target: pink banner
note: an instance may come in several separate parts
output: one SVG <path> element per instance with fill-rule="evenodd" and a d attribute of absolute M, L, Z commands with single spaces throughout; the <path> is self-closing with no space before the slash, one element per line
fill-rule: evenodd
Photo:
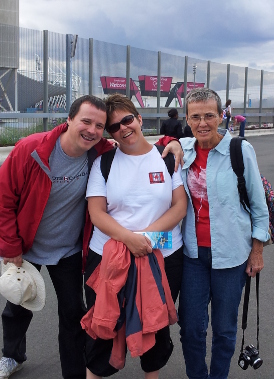
<path fill-rule="evenodd" d="M 100 78 L 102 86 L 105 95 L 106 94 L 119 93 L 126 94 L 126 78 L 120 77 L 113 77 L 101 76 Z M 130 78 L 130 94 L 131 98 L 134 94 L 142 109 L 144 106 L 143 101 L 141 95 L 137 86 L 134 81 Z"/>
<path fill-rule="evenodd" d="M 126 78 L 116 77 L 110 77 L 102 76 L 104 77 L 100 77 L 103 89 L 120 90 L 126 90 Z"/>
<path fill-rule="evenodd" d="M 194 87 L 194 82 L 187 82 L 187 93 L 191 91 Z M 183 93 L 184 95 L 184 83 L 182 83 L 182 84 L 177 91 L 177 94 L 181 96 Z M 200 83 L 195 82 L 195 88 L 203 88 L 205 83 Z"/>
<path fill-rule="evenodd" d="M 196 81 L 194 86 L 194 82 L 187 82 L 187 93 L 189 93 L 192 89 L 197 88 L 203 88 L 205 83 L 196 83 Z M 177 97 L 178 100 L 181 107 L 183 106 L 182 103 L 182 98 L 184 95 L 184 83 L 182 83 L 182 84 L 178 89 L 176 93 Z"/>
<path fill-rule="evenodd" d="M 141 75 L 143 76 L 138 76 L 139 80 L 140 87 L 141 93 L 142 95 L 151 96 L 156 96 L 157 91 L 158 77 L 156 76 L 151 76 Z M 160 85 L 161 96 L 168 96 L 172 82 L 172 77 L 161 77 L 161 87 Z"/>

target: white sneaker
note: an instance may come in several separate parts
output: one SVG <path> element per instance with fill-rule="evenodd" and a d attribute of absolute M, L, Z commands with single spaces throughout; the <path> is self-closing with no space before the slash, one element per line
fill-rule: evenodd
<path fill-rule="evenodd" d="M 0 379 L 7 379 L 11 376 L 10 375 L 14 373 L 22 368 L 22 364 L 20 364 L 17 362 L 12 358 L 10 358 L 2 357 L 0 361 Z"/>

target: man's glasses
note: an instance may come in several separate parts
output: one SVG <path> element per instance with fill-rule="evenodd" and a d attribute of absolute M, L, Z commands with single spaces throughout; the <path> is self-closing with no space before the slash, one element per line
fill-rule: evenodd
<path fill-rule="evenodd" d="M 206 123 L 209 123 L 216 119 L 219 115 L 217 114 L 210 113 L 206 113 L 204 116 L 196 115 L 189 116 L 188 119 L 192 121 L 193 124 L 199 124 L 203 118 Z"/>
<path fill-rule="evenodd" d="M 106 131 L 111 134 L 117 132 L 120 128 L 120 126 L 121 124 L 125 126 L 131 125 L 134 120 L 135 115 L 131 114 L 122 118 L 122 120 L 120 122 L 114 123 L 108 126 L 106 126 Z"/>

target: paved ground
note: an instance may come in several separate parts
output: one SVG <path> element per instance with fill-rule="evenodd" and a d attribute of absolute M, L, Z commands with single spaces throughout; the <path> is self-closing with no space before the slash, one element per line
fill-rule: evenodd
<path fill-rule="evenodd" d="M 61 378 L 60 364 L 58 350 L 57 335 L 58 331 L 57 306 L 56 297 L 45 267 L 42 271 L 46 283 L 47 297 L 45 308 L 41 312 L 36 312 L 28 332 L 27 350 L 28 360 L 21 371 L 12 375 L 12 379 L 57 379 Z M 265 248 L 264 253 L 265 267 L 261 275 L 260 292 L 260 356 L 265 361 L 257 371 L 250 367 L 244 372 L 237 364 L 240 349 L 242 333 L 239 328 L 236 351 L 232 361 L 229 379 L 273 379 L 274 365 L 273 355 L 274 343 L 274 279 L 273 275 L 274 269 L 274 244 Z M 274 184 L 274 164 L 273 155 L 274 135 L 263 135 L 250 137 L 246 132 L 246 137 L 253 145 L 257 155 L 260 171 L 267 177 L 270 182 Z M 173 354 L 167 365 L 160 374 L 161 379 L 175 379 L 186 378 L 184 364 L 179 341 L 178 326 L 174 325 L 172 329 L 172 338 L 175 345 Z M 252 295 L 249 308 L 248 327 L 244 337 L 247 344 L 251 343 L 256 344 L 256 303 L 254 297 L 254 288 L 252 288 Z M 131 379 L 143 378 L 139 365 L 139 360 L 128 357 L 125 369 L 112 378 Z M 4 308 L 5 301 L 0 295 L 0 312 Z M 0 341 L 2 338 L 2 330 L 0 330 Z M 238 323 L 241 327 L 241 316 Z M 233 229 L 230 234 L 233 236 Z M 208 338 L 210 341 L 210 332 Z"/>

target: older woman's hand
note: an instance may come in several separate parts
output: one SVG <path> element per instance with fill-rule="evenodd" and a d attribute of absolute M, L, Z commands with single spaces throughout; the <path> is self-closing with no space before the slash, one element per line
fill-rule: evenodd
<path fill-rule="evenodd" d="M 247 264 L 246 272 L 248 276 L 255 277 L 256 273 L 260 272 L 263 268 L 264 267 L 263 256 L 263 242 L 260 241 L 256 239 L 253 239 L 253 243 L 251 252 L 248 259 Z"/>
<path fill-rule="evenodd" d="M 115 140 L 110 138 L 108 140 L 113 146 L 114 147 L 119 147 L 119 143 Z"/>
<path fill-rule="evenodd" d="M 162 154 L 162 158 L 166 157 L 169 152 L 171 152 L 175 157 L 175 171 L 177 172 L 180 162 L 182 167 L 184 163 L 183 158 L 184 153 L 183 152 L 180 142 L 176 140 L 172 140 L 174 141 L 169 142 L 165 148 Z"/>

